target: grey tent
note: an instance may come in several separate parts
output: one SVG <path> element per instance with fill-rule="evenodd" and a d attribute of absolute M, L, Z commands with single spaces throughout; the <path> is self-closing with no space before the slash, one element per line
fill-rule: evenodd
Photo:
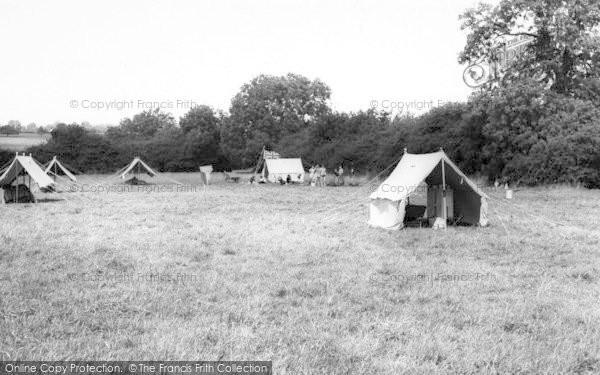
<path fill-rule="evenodd" d="M 31 184 L 32 180 L 43 190 L 53 188 L 54 182 L 31 156 L 21 155 L 17 153 L 10 165 L 0 172 L 0 186 L 4 191 L 2 195 L 2 199 L 4 203 L 15 202 L 25 202 L 36 201 L 31 193 Z M 22 179 L 22 185 L 18 180 Z"/>

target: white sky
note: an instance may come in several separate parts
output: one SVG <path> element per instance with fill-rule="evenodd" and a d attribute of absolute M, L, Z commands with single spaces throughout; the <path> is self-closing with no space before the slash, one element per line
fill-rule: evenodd
<path fill-rule="evenodd" d="M 403 102 L 408 106 L 426 108 L 447 101 L 465 100 L 471 91 L 462 80 L 463 67 L 457 63 L 457 57 L 464 44 L 466 35 L 459 28 L 458 15 L 475 4 L 474 0 L 300 0 L 123 1 L 11 1 L 0 1 L 0 125 L 14 119 L 25 125 L 31 122 L 42 125 L 60 121 L 69 123 L 87 121 L 93 124 L 115 123 L 143 110 L 145 104 L 138 102 L 161 101 L 177 118 L 187 111 L 185 104 L 176 101 L 192 101 L 226 111 L 241 86 L 260 73 L 282 75 L 291 72 L 322 80 L 332 88 L 331 104 L 334 109 L 345 111 L 367 110 L 373 101 Z M 127 101 L 130 108 L 95 109 L 82 107 L 96 102 Z M 74 99 L 78 108 L 70 108 Z"/>

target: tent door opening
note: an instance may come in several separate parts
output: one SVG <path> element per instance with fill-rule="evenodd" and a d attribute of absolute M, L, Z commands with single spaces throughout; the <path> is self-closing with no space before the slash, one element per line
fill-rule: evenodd
<path fill-rule="evenodd" d="M 444 213 L 444 193 L 442 185 L 429 185 L 427 191 L 427 217 L 431 220 L 435 220 L 436 217 L 444 218 L 445 214 L 447 215 L 447 220 L 453 221 L 454 217 L 454 193 L 451 187 L 446 186 L 446 209 Z"/>

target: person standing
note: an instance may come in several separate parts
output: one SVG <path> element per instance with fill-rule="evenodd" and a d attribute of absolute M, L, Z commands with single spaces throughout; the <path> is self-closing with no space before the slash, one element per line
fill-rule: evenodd
<path fill-rule="evenodd" d="M 321 168 L 320 164 L 317 164 L 315 168 L 315 178 L 316 186 L 319 187 L 321 186 Z"/>
<path fill-rule="evenodd" d="M 320 169 L 321 183 L 321 185 L 322 187 L 326 186 L 326 178 L 327 174 L 326 169 L 324 165 L 322 165 Z"/>
<path fill-rule="evenodd" d="M 314 187 L 316 184 L 316 178 L 315 174 L 316 168 L 314 165 L 311 165 L 311 167 L 309 170 L 309 184 Z"/>
<path fill-rule="evenodd" d="M 344 171 L 343 166 L 344 165 L 340 164 L 338 169 L 337 172 L 338 182 L 337 180 L 337 185 L 344 185 L 344 180 L 343 175 Z"/>

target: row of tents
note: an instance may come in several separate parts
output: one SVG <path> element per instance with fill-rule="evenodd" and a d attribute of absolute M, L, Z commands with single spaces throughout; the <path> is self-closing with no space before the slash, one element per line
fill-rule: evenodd
<path fill-rule="evenodd" d="M 411 223 L 422 224 L 425 219 L 427 226 L 444 227 L 449 222 L 459 225 L 475 225 L 484 226 L 488 225 L 487 206 L 488 196 L 479 189 L 449 158 L 442 149 L 437 153 L 421 154 L 410 154 L 405 150 L 403 156 L 389 176 L 370 194 L 369 215 L 368 223 L 372 226 L 388 229 L 399 229 Z M 17 154 L 8 166 L 0 170 L 0 188 L 4 189 L 3 202 L 34 202 L 35 199 L 31 193 L 31 181 L 35 182 L 42 191 L 53 191 L 56 176 L 63 175 L 74 182 L 78 181 L 72 169 L 62 163 L 55 157 L 45 165 L 40 164 L 31 155 Z M 274 182 L 291 177 L 294 182 L 303 182 L 305 173 L 301 158 L 281 158 L 280 154 L 263 148 L 258 162 L 253 172 L 260 173 L 267 181 Z M 153 177 L 159 174 L 137 156 L 132 162 L 117 172 L 118 177 L 125 180 L 127 176 L 134 174 L 126 183 L 133 184 L 143 183 L 136 177 L 143 173 Z M 424 184 L 426 188 L 426 205 L 412 205 L 410 199 Z M 208 184 L 212 166 L 201 166 L 203 183 Z"/>
<path fill-rule="evenodd" d="M 24 203 L 35 202 L 35 198 L 31 191 L 32 182 L 36 184 L 42 192 L 47 192 L 56 190 L 56 178 L 59 176 L 64 176 L 72 182 L 78 182 L 75 173 L 75 169 L 69 167 L 55 156 L 45 165 L 40 163 L 31 156 L 17 153 L 12 161 L 0 169 L 0 187 L 3 191 L 2 198 L 2 203 Z M 137 156 L 128 165 L 120 170 L 116 173 L 120 178 L 125 180 L 128 176 L 133 175 L 126 183 L 131 184 L 139 184 L 143 182 L 137 176 L 144 173 L 154 178 L 158 173 Z"/>
<path fill-rule="evenodd" d="M 35 198 L 31 192 L 31 182 L 37 184 L 40 189 L 45 192 L 55 190 L 56 176 L 64 176 L 72 182 L 77 182 L 75 169 L 58 160 L 56 156 L 44 165 L 35 160 L 31 155 L 17 154 L 14 159 L 6 166 L 0 169 L 0 187 L 3 191 L 2 198 L 4 203 L 15 203 L 34 202 Z M 280 153 L 263 149 L 257 164 L 253 171 L 260 174 L 266 181 L 274 183 L 290 178 L 292 182 L 304 182 L 305 172 L 300 158 L 281 158 Z M 145 182 L 137 177 L 142 173 L 154 178 L 158 173 L 140 158 L 136 156 L 131 162 L 116 173 L 121 178 L 125 180 L 129 175 L 134 175 L 125 182 L 132 185 L 146 184 Z M 202 181 L 206 186 L 209 182 L 213 169 L 212 165 L 205 165 L 199 168 L 201 173 Z"/>

